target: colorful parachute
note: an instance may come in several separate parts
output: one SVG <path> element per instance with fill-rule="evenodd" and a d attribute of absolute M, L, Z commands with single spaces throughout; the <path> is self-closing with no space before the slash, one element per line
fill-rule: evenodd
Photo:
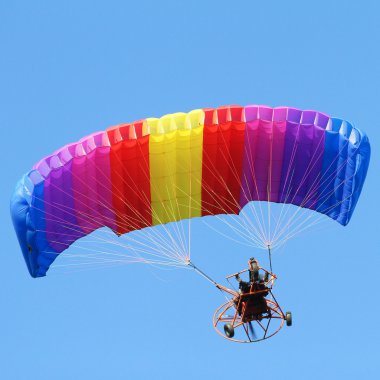
<path fill-rule="evenodd" d="M 370 157 L 370 148 L 367 136 L 347 122 L 315 111 L 304 111 L 287 107 L 274 108 L 253 105 L 244 107 L 230 106 L 213 109 L 200 109 L 185 113 L 177 113 L 116 126 L 84 138 L 76 143 L 67 145 L 40 161 L 18 183 L 11 201 L 11 212 L 16 233 L 30 273 L 34 277 L 44 276 L 57 255 L 80 238 L 102 227 L 107 227 L 119 235 L 148 227 L 205 215 L 238 214 L 246 204 L 252 201 L 263 201 L 295 205 L 324 214 L 344 225 L 349 222 L 359 197 L 366 175 Z"/>

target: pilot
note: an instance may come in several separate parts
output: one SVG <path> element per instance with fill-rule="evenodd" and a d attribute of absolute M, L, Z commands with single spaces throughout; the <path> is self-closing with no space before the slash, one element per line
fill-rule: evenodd
<path fill-rule="evenodd" d="M 240 293 L 246 293 L 250 292 L 253 283 L 258 284 L 259 284 L 259 282 L 263 283 L 263 280 L 261 276 L 259 276 L 259 266 L 257 261 L 255 258 L 251 258 L 248 262 L 249 268 L 249 281 L 243 281 L 238 274 L 235 277 L 239 284 L 239 287 Z"/>
<path fill-rule="evenodd" d="M 259 274 L 259 265 L 256 259 L 252 258 L 248 261 L 249 269 L 249 281 L 243 281 L 238 274 L 235 277 L 239 284 L 239 292 L 242 297 L 236 298 L 235 302 L 238 306 L 239 315 L 241 315 L 243 310 L 245 310 L 245 316 L 248 317 L 255 314 L 259 315 L 267 311 L 267 304 L 264 298 L 270 293 L 265 283 L 267 280 L 267 271 L 265 276 Z"/>

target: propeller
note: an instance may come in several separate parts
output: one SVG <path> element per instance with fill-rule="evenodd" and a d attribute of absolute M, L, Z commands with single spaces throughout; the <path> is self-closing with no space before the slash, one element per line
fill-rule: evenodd
<path fill-rule="evenodd" d="M 248 322 L 248 329 L 254 340 L 258 339 L 257 338 L 257 336 L 254 329 L 252 322 L 250 322 L 252 321 Z"/>

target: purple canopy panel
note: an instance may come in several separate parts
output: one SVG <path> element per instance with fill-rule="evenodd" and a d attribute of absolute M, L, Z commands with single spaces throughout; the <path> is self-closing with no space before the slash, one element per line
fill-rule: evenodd
<path fill-rule="evenodd" d="M 112 185 L 110 173 L 110 145 L 107 133 L 103 132 L 92 134 L 81 142 L 87 155 L 87 162 L 86 181 L 88 193 L 88 202 L 90 214 L 95 222 L 94 227 L 98 228 L 103 226 L 107 226 L 113 230 L 116 229 L 114 208 L 112 202 Z"/>
<path fill-rule="evenodd" d="M 46 238 L 52 248 L 58 252 L 61 252 L 69 246 L 74 241 L 81 236 L 76 226 L 75 218 L 73 218 L 73 211 L 70 207 L 70 203 L 66 199 L 71 196 L 70 183 L 65 182 L 65 168 L 58 155 L 53 155 L 46 158 L 37 165 L 36 169 L 45 177 L 44 186 L 44 199 Z"/>
<path fill-rule="evenodd" d="M 75 212 L 78 221 L 78 225 L 88 234 L 98 228 L 99 224 L 99 218 L 96 211 L 96 208 L 93 208 L 93 197 L 96 197 L 96 183 L 94 189 L 93 173 L 91 173 L 91 163 L 81 142 L 78 142 L 76 146 L 74 156 L 72 162 L 73 189 Z"/>

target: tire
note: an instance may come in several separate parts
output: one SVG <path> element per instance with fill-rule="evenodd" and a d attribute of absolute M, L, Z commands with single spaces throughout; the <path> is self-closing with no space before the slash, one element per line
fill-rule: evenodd
<path fill-rule="evenodd" d="M 225 335 L 229 338 L 233 338 L 234 336 L 234 326 L 233 328 L 232 324 L 228 323 L 224 325 L 224 329 Z"/>
<path fill-rule="evenodd" d="M 292 313 L 290 312 L 286 312 L 285 318 L 286 322 L 287 327 L 288 326 L 292 326 Z"/>

